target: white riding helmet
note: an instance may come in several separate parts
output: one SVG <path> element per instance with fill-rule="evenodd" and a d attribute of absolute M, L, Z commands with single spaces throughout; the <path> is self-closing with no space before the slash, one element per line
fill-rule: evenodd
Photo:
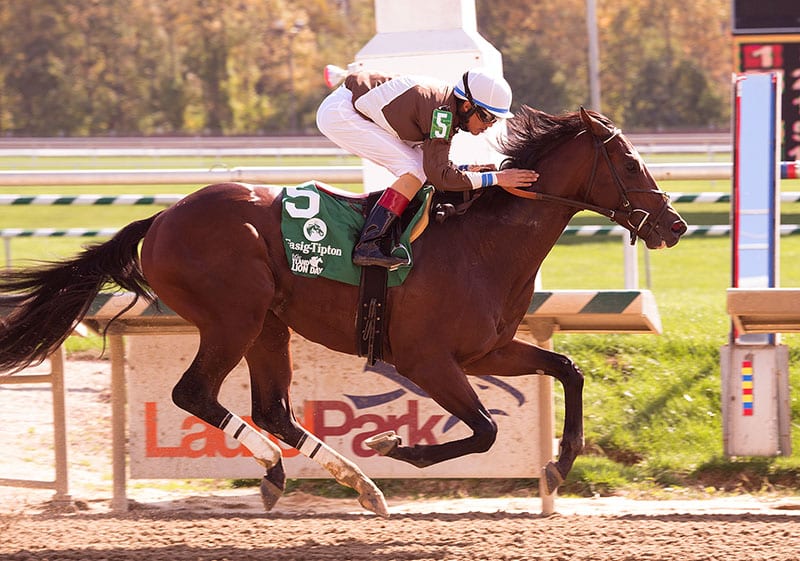
<path fill-rule="evenodd" d="M 482 69 L 472 69 L 465 72 L 454 88 L 455 95 L 459 98 L 471 101 L 475 105 L 479 106 L 499 118 L 506 118 L 513 117 L 510 108 L 512 97 L 511 88 L 504 78 L 490 73 Z"/>

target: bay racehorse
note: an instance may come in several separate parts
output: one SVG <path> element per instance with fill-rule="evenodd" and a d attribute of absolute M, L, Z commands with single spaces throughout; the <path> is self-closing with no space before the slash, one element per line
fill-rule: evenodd
<path fill-rule="evenodd" d="M 124 226 L 111 240 L 88 247 L 71 260 L 7 271 L 0 278 L 4 304 L 12 309 L 0 325 L 0 371 L 16 371 L 43 360 L 65 340 L 103 286 L 113 284 L 149 300 L 158 299 L 199 329 L 200 341 L 196 356 L 175 386 L 171 397 L 178 406 L 245 444 L 266 470 L 261 489 L 266 508 L 271 508 L 283 492 L 285 477 L 278 446 L 218 402 L 218 392 L 225 377 L 243 357 L 248 364 L 252 391 L 252 419 L 257 426 L 324 466 L 338 482 L 356 489 L 363 507 L 383 515 L 387 512 L 383 494 L 359 468 L 301 426 L 293 414 L 288 392 L 291 379 L 290 330 L 336 351 L 357 354 L 354 326 L 359 287 L 330 280 L 295 276 L 288 266 L 281 230 L 281 187 L 225 183 L 207 186 L 160 213 Z M 630 231 L 651 249 L 674 246 L 687 228 L 657 185 L 633 146 L 607 118 L 586 110 L 554 116 L 525 107 L 507 123 L 507 134 L 500 146 L 506 167 L 536 169 L 541 176 L 531 189 L 507 192 L 499 188 L 484 189 L 466 213 L 431 225 L 414 243 L 415 265 L 403 285 L 388 289 L 388 342 L 383 358 L 471 429 L 471 436 L 441 444 L 403 445 L 396 435 L 381 435 L 368 443 L 381 454 L 422 467 L 491 448 L 498 428 L 468 381 L 468 375 L 520 376 L 548 375 L 560 380 L 564 391 L 565 416 L 558 460 L 544 467 L 550 493 L 566 478 L 583 445 L 582 374 L 569 358 L 515 338 L 516 330 L 531 302 L 537 270 L 575 213 L 583 209 L 600 212 Z"/>

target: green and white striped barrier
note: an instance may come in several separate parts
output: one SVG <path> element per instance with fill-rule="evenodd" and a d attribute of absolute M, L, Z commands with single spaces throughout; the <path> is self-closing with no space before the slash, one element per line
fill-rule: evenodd
<path fill-rule="evenodd" d="M 556 329 L 563 332 L 661 333 L 661 323 L 654 297 L 649 290 L 558 290 L 554 291 L 540 291 L 535 293 L 527 311 L 521 328 L 530 330 L 535 334 Z M 134 298 L 133 293 L 102 293 L 95 298 L 83 320 L 95 327 L 105 325 L 113 318 L 118 318 L 120 323 L 119 331 L 124 332 L 127 327 L 140 333 L 143 328 L 156 330 L 164 326 L 190 326 L 162 303 L 150 304 L 141 298 L 127 310 Z"/>
<path fill-rule="evenodd" d="M 175 194 L 141 195 L 137 194 L 117 195 L 84 194 L 78 195 L 63 195 L 53 194 L 31 195 L 19 195 L 15 194 L 7 195 L 0 194 L 0 206 L 19 206 L 30 205 L 34 206 L 65 205 L 85 206 L 94 205 L 160 205 L 169 206 L 181 200 L 185 195 Z"/>
<path fill-rule="evenodd" d="M 151 303 L 140 297 L 133 305 L 135 297 L 133 293 L 125 292 L 123 293 L 102 293 L 97 295 L 87 311 L 85 318 L 109 320 L 117 316 L 124 311 L 125 313 L 120 317 L 129 318 L 135 317 L 146 318 L 153 318 L 161 316 L 176 316 L 175 312 L 159 302 Z"/>
<path fill-rule="evenodd" d="M 571 314 L 613 314 L 624 313 L 634 306 L 641 312 L 643 291 L 637 290 L 565 290 L 561 291 L 540 291 L 535 293 L 526 313 L 532 315 L 541 314 L 548 315 Z"/>
<path fill-rule="evenodd" d="M 79 195 L 30 195 L 0 195 L 0 206 L 37 206 L 58 205 L 69 206 L 154 205 L 169 206 L 181 200 L 185 195 L 175 194 L 142 195 L 138 194 L 116 195 L 85 194 Z M 73 228 L 65 229 L 43 228 L 30 229 L 20 228 L 0 228 L 0 238 L 33 237 L 111 237 L 117 232 L 117 228 Z M 588 226 L 568 226 L 562 236 L 583 238 L 598 237 L 619 237 L 625 235 L 626 230 L 617 225 L 601 226 L 586 225 Z M 683 193 L 670 193 L 671 203 L 730 203 L 730 194 L 721 192 Z M 730 235 L 730 225 L 690 225 L 685 235 L 714 237 Z M 800 235 L 800 225 L 785 224 L 779 229 L 782 236 Z M 800 192 L 787 192 L 781 194 L 781 201 L 785 203 L 800 202 Z"/>
<path fill-rule="evenodd" d="M 649 290 L 560 290 L 536 292 L 525 316 L 525 324 L 539 341 L 549 339 L 554 331 L 565 332 L 661 333 L 662 329 L 660 318 L 654 296 Z"/>
<path fill-rule="evenodd" d="M 116 228 L 99 228 L 95 229 L 87 228 L 71 228 L 65 229 L 43 228 L 30 229 L 18 228 L 4 228 L 0 230 L 0 238 L 53 237 L 112 237 L 120 229 Z"/>

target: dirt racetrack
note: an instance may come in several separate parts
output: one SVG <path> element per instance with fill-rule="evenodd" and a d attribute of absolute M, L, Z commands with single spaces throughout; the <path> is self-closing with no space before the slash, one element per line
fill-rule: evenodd
<path fill-rule="evenodd" d="M 131 510 L 125 514 L 110 511 L 111 490 L 109 441 L 108 364 L 102 361 L 70 361 L 67 371 L 67 406 L 69 422 L 70 491 L 75 507 L 60 510 L 49 503 L 53 491 L 0 487 L 0 560 L 149 560 L 179 561 L 244 560 L 520 560 L 800 560 L 800 498 L 769 496 L 722 497 L 707 501 L 633 501 L 618 497 L 590 499 L 556 499 L 557 515 L 541 517 L 539 499 L 514 497 L 491 499 L 419 500 L 390 496 L 391 517 L 385 520 L 363 511 L 353 499 L 327 499 L 295 492 L 284 497 L 272 513 L 262 513 L 255 489 L 231 490 L 210 482 L 137 482 L 130 485 Z M 0 386 L 0 451 L 0 477 L 52 478 L 52 464 L 49 393 L 43 385 Z"/>
<path fill-rule="evenodd" d="M 194 561 L 263 559 L 308 561 L 385 560 L 635 560 L 800 560 L 800 520 L 795 516 L 768 515 L 566 516 L 559 515 L 543 518 L 527 514 L 493 513 L 397 515 L 386 521 L 371 516 L 338 514 L 266 515 L 159 511 L 117 515 L 99 514 L 24 516 L 5 521 L 0 540 L 0 558 L 7 560 L 107 560 Z"/>

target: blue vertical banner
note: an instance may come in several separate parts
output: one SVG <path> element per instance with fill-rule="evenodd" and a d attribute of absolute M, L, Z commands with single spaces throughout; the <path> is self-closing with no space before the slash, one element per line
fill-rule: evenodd
<path fill-rule="evenodd" d="M 732 211 L 732 286 L 736 288 L 773 288 L 778 286 L 778 269 L 780 216 L 778 183 L 780 142 L 779 138 L 781 75 L 777 72 L 739 74 L 735 76 L 734 165 Z M 736 334 L 732 329 L 732 339 L 745 344 L 776 344 L 775 334 Z"/>

